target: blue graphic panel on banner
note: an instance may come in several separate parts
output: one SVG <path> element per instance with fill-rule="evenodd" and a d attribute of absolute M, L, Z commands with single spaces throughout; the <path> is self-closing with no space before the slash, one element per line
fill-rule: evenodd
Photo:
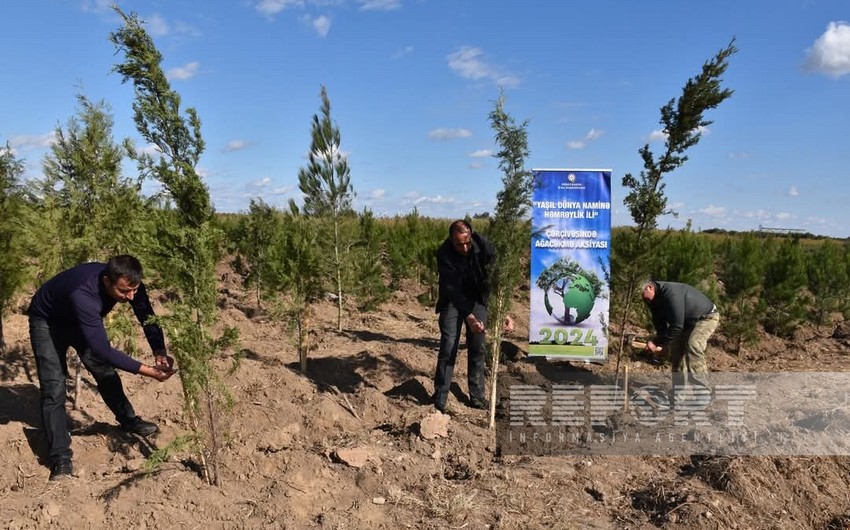
<path fill-rule="evenodd" d="M 603 361 L 607 359 L 608 346 L 609 294 L 606 278 L 610 265 L 611 213 L 610 170 L 533 169 L 537 185 L 533 194 L 532 221 L 534 234 L 531 243 L 531 281 L 529 355 L 559 357 L 580 360 Z"/>

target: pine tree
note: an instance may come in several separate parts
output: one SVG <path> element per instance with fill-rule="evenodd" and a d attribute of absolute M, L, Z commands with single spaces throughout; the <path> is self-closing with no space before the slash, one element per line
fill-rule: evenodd
<path fill-rule="evenodd" d="M 739 353 L 743 345 L 754 344 L 757 340 L 757 325 L 760 320 L 763 307 L 759 302 L 766 261 L 766 254 L 762 243 L 751 231 L 738 237 L 728 237 L 721 246 L 721 262 L 719 278 L 723 286 L 720 300 L 721 312 L 727 317 L 723 319 L 723 329 L 726 335 L 735 341 L 735 351 Z"/>
<path fill-rule="evenodd" d="M 220 485 L 219 454 L 223 445 L 220 418 L 232 402 L 232 397 L 214 369 L 213 360 L 218 353 L 234 345 L 237 338 L 235 329 L 227 327 L 217 339 L 211 335 L 217 320 L 215 263 L 222 233 L 212 223 L 212 208 L 209 193 L 196 168 L 205 147 L 201 134 L 201 122 L 194 108 L 185 108 L 185 116 L 181 111 L 181 98 L 171 87 L 161 67 L 162 56 L 135 14 L 126 15 L 114 5 L 125 25 L 110 35 L 110 39 L 125 57 L 114 69 L 123 79 L 133 83 L 135 95 L 133 106 L 136 128 L 144 140 L 156 146 L 159 152 L 157 157 L 136 150 L 128 140 L 124 144 L 131 158 L 136 161 L 141 176 L 156 178 L 175 207 L 157 211 L 157 239 L 150 242 L 158 270 L 165 281 L 176 290 L 177 300 L 169 305 L 170 315 L 159 318 L 180 367 L 179 374 L 184 396 L 184 410 L 190 423 L 204 477 L 211 484 Z"/>
<path fill-rule="evenodd" d="M 818 326 L 830 323 L 830 318 L 833 313 L 843 313 L 850 310 L 850 265 L 846 260 L 844 248 L 830 239 L 822 243 L 814 252 L 805 254 L 809 292 L 814 296 L 811 311 L 811 319 Z"/>
<path fill-rule="evenodd" d="M 283 217 L 269 250 L 270 258 L 265 285 L 278 302 L 277 309 L 290 323 L 295 332 L 295 343 L 298 352 L 301 372 L 306 374 L 308 355 L 315 345 L 310 342 L 309 337 L 313 305 L 322 295 L 323 264 L 318 244 L 319 233 L 316 220 L 301 214 L 296 204 L 290 201 L 290 212 Z"/>
<path fill-rule="evenodd" d="M 714 251 L 711 241 L 706 237 L 692 231 L 690 220 L 684 229 L 673 231 L 668 231 L 661 240 L 656 250 L 657 256 L 656 276 L 665 280 L 684 283 L 695 286 L 703 290 L 711 298 L 714 294 L 713 281 L 714 265 Z"/>
<path fill-rule="evenodd" d="M 235 240 L 237 255 L 235 270 L 242 276 L 244 285 L 255 289 L 258 307 L 262 309 L 261 299 L 264 288 L 263 281 L 270 261 L 269 249 L 275 236 L 275 232 L 279 224 L 277 211 L 262 200 L 263 199 L 251 199 L 247 216 L 242 218 L 238 230 L 238 235 Z"/>
<path fill-rule="evenodd" d="M 809 300 L 806 290 L 807 278 L 804 258 L 798 237 L 787 237 L 780 244 L 776 252 L 767 264 L 763 281 L 762 300 L 765 307 L 762 319 L 766 332 L 782 337 L 791 337 L 804 318 Z"/>
<path fill-rule="evenodd" d="M 390 292 L 384 281 L 385 270 L 384 266 L 385 262 L 380 228 L 377 220 L 371 210 L 365 209 L 358 217 L 360 239 L 354 250 L 353 262 L 354 262 L 353 287 L 355 296 L 358 302 L 358 309 L 362 311 L 370 311 L 375 309 L 382 303 L 388 299 Z"/>
<path fill-rule="evenodd" d="M 327 242 L 330 248 L 330 258 L 334 274 L 338 308 L 338 329 L 342 331 L 343 291 L 343 271 L 349 267 L 349 252 L 352 239 L 342 232 L 342 222 L 344 217 L 353 213 L 351 206 L 355 193 L 350 182 L 350 170 L 346 158 L 340 150 L 341 138 L 340 130 L 331 117 L 331 106 L 325 86 L 321 86 L 321 113 L 313 116 L 310 150 L 308 156 L 308 165 L 299 170 L 299 189 L 304 195 L 303 211 L 306 215 L 326 219 L 330 224 L 329 237 L 323 237 L 321 242 Z"/>
<path fill-rule="evenodd" d="M 6 347 L 3 328 L 3 318 L 11 300 L 25 278 L 25 258 L 22 221 L 24 212 L 23 188 L 20 180 L 24 167 L 24 161 L 15 157 L 8 143 L 0 151 L 0 220 L 0 290 L 0 353 L 4 352 Z"/>
<path fill-rule="evenodd" d="M 37 183 L 42 203 L 42 210 L 47 214 L 44 219 L 50 221 L 49 233 L 53 235 L 40 254 L 48 264 L 53 263 L 57 269 L 45 271 L 47 275 L 83 262 L 98 260 L 104 261 L 113 255 L 132 252 L 134 244 L 144 236 L 144 226 L 138 221 L 146 217 L 141 192 L 141 183 L 121 176 L 121 167 L 124 151 L 112 138 L 113 121 L 108 104 L 103 101 L 92 103 L 85 95 L 77 94 L 78 113 L 69 119 L 65 128 L 55 127 L 56 139 L 44 161 L 44 178 Z"/>

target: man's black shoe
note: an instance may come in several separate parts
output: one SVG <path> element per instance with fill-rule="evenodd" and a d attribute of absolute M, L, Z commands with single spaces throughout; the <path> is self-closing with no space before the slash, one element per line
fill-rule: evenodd
<path fill-rule="evenodd" d="M 156 424 L 143 420 L 141 417 L 137 416 L 128 422 L 120 424 L 123 431 L 144 436 L 148 436 L 158 432 L 158 427 Z"/>
<path fill-rule="evenodd" d="M 471 398 L 469 402 L 468 406 L 474 409 L 485 410 L 489 408 L 489 405 L 486 399 Z"/>
<path fill-rule="evenodd" d="M 434 406 L 436 410 L 440 411 L 442 413 L 446 413 L 447 404 L 445 400 L 441 400 L 436 394 L 433 394 L 430 399 L 430 403 Z"/>
<path fill-rule="evenodd" d="M 72 478 L 73 474 L 73 467 L 71 461 L 67 459 L 63 459 L 56 462 L 52 465 L 49 480 L 54 481 L 60 480 L 66 478 Z"/>

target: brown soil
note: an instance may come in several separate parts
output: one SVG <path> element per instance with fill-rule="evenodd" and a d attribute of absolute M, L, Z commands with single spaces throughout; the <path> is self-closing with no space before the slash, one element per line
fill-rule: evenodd
<path fill-rule="evenodd" d="M 206 485 L 189 455 L 175 456 L 150 475 L 140 469 L 149 452 L 186 432 L 179 381 L 175 378 L 163 383 L 124 374 L 125 388 L 139 414 L 160 424 L 161 433 L 146 440 L 120 432 L 84 371 L 80 410 L 71 410 L 77 478 L 50 483 L 40 434 L 37 380 L 28 342 L 26 319 L 19 310 L 4 320 L 9 349 L 0 359 L 0 522 L 6 528 L 107 528 L 116 529 L 177 528 L 489 529 L 656 528 L 683 529 L 722 528 L 850 528 L 850 457 L 545 456 L 497 455 L 494 432 L 487 427 L 487 413 L 464 406 L 466 354 L 462 352 L 455 376 L 459 391 L 451 398 L 448 424 L 428 404 L 439 334 L 433 309 L 417 303 L 415 288 L 399 291 L 376 312 L 346 314 L 342 333 L 335 330 L 336 310 L 331 302 L 319 306 L 316 341 L 306 376 L 299 372 L 295 350 L 285 325 L 262 315 L 228 273 L 221 291 L 221 322 L 238 328 L 247 354 L 238 370 L 226 379 L 236 398 L 221 462 L 221 487 Z M 848 343 L 826 330 L 802 332 L 794 341 L 765 340 L 757 349 L 737 356 L 726 353 L 722 338 L 710 345 L 710 367 L 718 371 L 846 371 Z M 570 371 L 569 363 L 527 358 L 527 305 L 517 303 L 517 330 L 509 339 L 515 351 L 501 368 L 516 373 L 539 371 L 542 362 L 550 372 Z M 666 368 L 633 358 L 631 370 L 662 371 Z M 582 368 L 601 372 L 613 372 L 613 362 Z"/>

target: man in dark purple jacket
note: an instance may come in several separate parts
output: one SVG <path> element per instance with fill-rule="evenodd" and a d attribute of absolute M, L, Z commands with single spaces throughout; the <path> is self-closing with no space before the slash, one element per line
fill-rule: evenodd
<path fill-rule="evenodd" d="M 122 255 L 111 258 L 107 263 L 86 263 L 61 272 L 41 286 L 34 295 L 28 310 L 31 342 L 35 357 L 40 386 L 42 419 L 49 446 L 51 470 L 50 481 L 73 475 L 71 442 L 65 407 L 67 368 L 66 352 L 69 347 L 74 348 L 82 363 L 95 379 L 99 393 L 125 431 L 147 436 L 159 430 L 156 425 L 137 416 L 124 391 L 117 369 L 165 381 L 174 373 L 173 360 L 166 352 L 163 333 L 160 326 L 145 323 L 154 313 L 143 283 L 141 263 L 134 256 Z M 111 346 L 102 320 L 119 301 L 130 304 L 154 353 L 155 364 L 146 365 Z"/>

